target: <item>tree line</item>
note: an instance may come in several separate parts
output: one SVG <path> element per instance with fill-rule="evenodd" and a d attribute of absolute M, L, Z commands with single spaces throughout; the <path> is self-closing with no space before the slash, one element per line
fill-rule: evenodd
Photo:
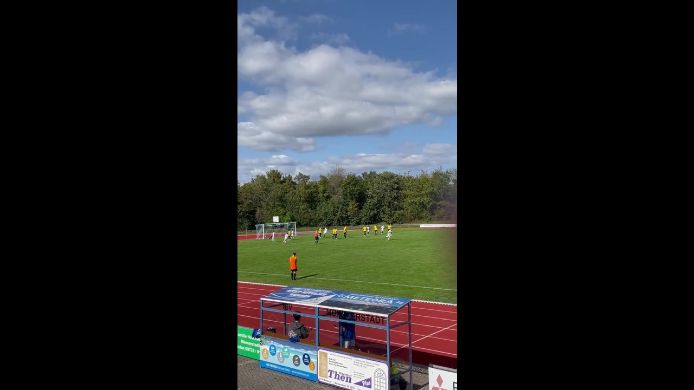
<path fill-rule="evenodd" d="M 370 224 L 383 222 L 394 223 L 415 223 L 454 220 L 457 209 L 457 170 L 436 170 L 430 173 L 422 172 L 415 176 L 405 174 L 365 172 L 360 175 L 348 173 L 340 167 L 312 182 L 309 176 L 300 173 L 295 176 L 283 175 L 279 170 L 271 170 L 262 175 L 258 175 L 249 182 L 242 185 L 237 182 L 237 220 L 239 229 L 254 229 L 256 224 L 272 222 L 272 216 L 280 216 L 280 222 L 297 222 L 297 226 L 336 226 Z"/>

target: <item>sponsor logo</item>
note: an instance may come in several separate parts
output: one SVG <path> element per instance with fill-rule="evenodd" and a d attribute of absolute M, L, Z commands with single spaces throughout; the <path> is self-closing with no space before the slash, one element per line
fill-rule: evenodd
<path fill-rule="evenodd" d="M 298 367 L 301 363 L 301 360 L 299 356 L 298 355 L 294 355 L 292 359 L 294 365 Z"/>
<path fill-rule="evenodd" d="M 310 356 L 306 353 L 304 354 L 303 355 L 303 359 L 302 359 L 304 364 L 307 365 L 309 364 L 311 360 L 310 361 Z"/>
<path fill-rule="evenodd" d="M 277 351 L 276 352 L 276 348 L 275 345 L 270 345 L 269 349 L 270 355 L 275 356 Z"/>
<path fill-rule="evenodd" d="M 384 318 L 382 317 L 364 314 L 358 313 L 345 312 L 331 309 L 328 309 L 327 314 L 333 317 L 339 317 L 345 313 L 349 313 L 355 315 L 351 320 L 355 321 L 368 322 L 379 324 L 384 324 L 385 322 Z"/>
<path fill-rule="evenodd" d="M 449 390 L 442 387 L 441 387 L 443 383 L 443 380 L 440 374 L 437 376 L 436 383 L 439 385 L 437 386 L 432 387 L 432 390 Z M 453 382 L 453 390 L 457 390 L 457 382 Z"/>
<path fill-rule="evenodd" d="M 314 362 L 310 362 L 309 365 L 309 369 L 312 371 L 316 370 L 315 369 L 315 364 Z"/>
<path fill-rule="evenodd" d="M 353 383 L 356 385 L 361 386 L 367 388 L 371 388 L 372 386 L 372 378 L 367 378 L 361 381 Z"/>
<path fill-rule="evenodd" d="M 328 376 L 329 378 L 338 380 L 344 382 L 348 383 L 352 383 L 352 380 L 351 375 L 328 369 Z"/>
<path fill-rule="evenodd" d="M 268 351 L 266 348 L 263 348 L 261 353 L 262 353 L 263 360 L 264 359 L 268 359 L 269 356 Z"/>

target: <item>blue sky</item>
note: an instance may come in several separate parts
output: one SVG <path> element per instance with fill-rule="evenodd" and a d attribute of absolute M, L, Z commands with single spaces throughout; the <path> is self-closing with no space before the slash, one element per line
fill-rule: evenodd
<path fill-rule="evenodd" d="M 272 168 L 294 175 L 298 172 L 310 175 L 314 180 L 338 166 L 357 174 L 369 170 L 418 173 L 441 167 L 445 169 L 457 167 L 457 65 L 456 2 L 452 0 L 415 1 L 260 0 L 239 0 L 238 7 L 238 179 L 242 184 Z"/>

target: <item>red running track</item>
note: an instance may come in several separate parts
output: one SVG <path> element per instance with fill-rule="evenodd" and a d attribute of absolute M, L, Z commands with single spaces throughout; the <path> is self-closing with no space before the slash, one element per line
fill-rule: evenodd
<path fill-rule="evenodd" d="M 417 301 L 412 301 L 412 336 L 413 362 L 422 365 L 435 364 L 453 368 L 457 368 L 457 305 Z M 285 286 L 237 282 L 238 304 L 237 321 L 238 325 L 253 328 L 259 328 L 260 312 L 260 298 L 265 295 L 277 290 Z M 357 327 L 357 346 L 368 346 L 369 351 L 385 350 L 385 331 L 372 328 Z M 391 330 L 391 347 L 392 355 L 406 360 L 408 335 L 406 325 Z M 321 323 L 321 344 L 331 337 L 337 344 L 337 331 Z M 401 310 L 390 317 L 393 322 L 407 321 L 407 309 Z M 302 318 L 302 322 L 312 332 L 315 328 L 314 318 Z M 278 322 L 275 327 L 280 333 L 282 329 L 282 324 Z M 266 316 L 269 323 L 273 322 L 270 316 Z M 270 325 L 265 323 L 266 328 Z"/>

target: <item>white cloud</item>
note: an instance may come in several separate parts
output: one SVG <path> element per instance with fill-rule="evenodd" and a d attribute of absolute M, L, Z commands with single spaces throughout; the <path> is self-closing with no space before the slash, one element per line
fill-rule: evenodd
<path fill-rule="evenodd" d="M 257 34 L 256 27 L 265 26 L 286 30 L 292 23 L 277 16 L 265 7 L 248 14 L 239 14 L 239 40 L 238 67 L 239 77 L 256 83 L 263 92 L 258 93 L 246 92 L 240 94 L 237 110 L 249 120 L 238 124 L 238 144 L 259 150 L 273 150 L 290 149 L 298 151 L 309 151 L 315 148 L 314 138 L 338 135 L 363 135 L 388 132 L 401 125 L 420 122 L 439 126 L 442 122 L 441 116 L 457 112 L 457 78 L 436 78 L 433 72 L 418 73 L 402 62 L 389 60 L 348 47 L 335 47 L 323 44 L 302 52 L 286 46 L 283 40 L 266 39 Z"/>
<path fill-rule="evenodd" d="M 285 17 L 278 16 L 269 8 L 262 6 L 250 13 L 237 15 L 237 29 L 239 45 L 262 41 L 262 38 L 256 34 L 256 28 L 268 28 L 274 30 L 276 34 L 274 38 L 279 39 L 280 42 L 296 40 L 297 36 L 297 27 L 296 23 L 292 23 Z"/>
<path fill-rule="evenodd" d="M 358 174 L 370 171 L 382 171 L 387 170 L 399 173 L 411 172 L 416 174 L 422 171 L 430 171 L 441 166 L 455 166 L 457 161 L 456 144 L 425 144 L 418 153 L 384 153 L 372 154 L 362 153 L 330 159 L 326 161 L 298 161 L 286 155 L 274 155 L 270 158 L 242 159 L 238 161 L 238 178 L 241 183 L 248 182 L 257 175 L 266 173 L 269 169 L 276 169 L 285 174 L 296 176 L 299 172 L 309 176 L 315 181 L 321 175 L 326 175 L 337 166 L 344 168 L 347 172 Z"/>
<path fill-rule="evenodd" d="M 433 155 L 456 155 L 457 151 L 456 150 L 456 145 L 450 144 L 428 144 L 424 146 L 423 151 L 424 154 Z"/>

